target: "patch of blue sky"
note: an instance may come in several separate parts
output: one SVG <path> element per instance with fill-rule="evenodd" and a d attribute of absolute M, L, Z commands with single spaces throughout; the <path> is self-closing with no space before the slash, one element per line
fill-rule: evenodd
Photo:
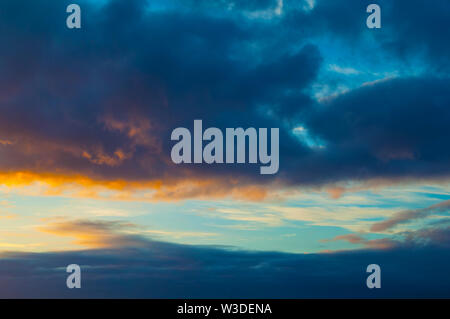
<path fill-rule="evenodd" d="M 101 7 L 105 5 L 112 0 L 83 0 L 86 2 L 94 5 L 98 7 Z"/>
<path fill-rule="evenodd" d="M 148 12 L 152 12 L 167 11 L 175 9 L 181 9 L 182 7 L 181 8 L 182 1 L 174 0 L 149 0 L 151 1 L 147 1 L 147 7 L 146 7 Z M 94 5 L 98 8 L 100 8 L 106 5 L 113 0 L 84 0 L 84 1 Z M 83 1 L 83 0 L 82 0 L 80 4 L 81 6 Z"/>
<path fill-rule="evenodd" d="M 265 227 L 257 226 L 253 229 L 244 227 L 225 227 L 226 231 L 226 235 L 221 238 L 231 245 L 244 249 L 254 250 L 277 251 L 301 253 L 312 253 L 327 249 L 327 247 L 321 242 L 325 238 L 334 237 L 349 232 L 339 227 L 331 226 L 322 226 L 308 225 L 303 222 L 297 221 L 293 221 L 282 226 L 274 227 Z M 354 247 L 344 242 L 339 245 L 340 249 L 349 249 Z M 218 229 L 223 230 L 222 225 L 215 225 Z M 238 223 L 235 223 L 234 226 L 243 226 Z"/>
<path fill-rule="evenodd" d="M 316 100 L 322 102 L 363 86 L 373 84 L 379 81 L 400 77 L 418 76 L 427 70 L 427 67 L 419 57 L 403 60 L 395 56 L 384 49 L 380 40 L 368 33 L 358 41 L 354 40 L 344 40 L 337 38 L 332 38 L 325 36 L 319 38 L 311 39 L 311 42 L 318 47 L 322 55 L 323 61 L 318 77 L 314 84 L 311 86 L 310 93 Z"/>

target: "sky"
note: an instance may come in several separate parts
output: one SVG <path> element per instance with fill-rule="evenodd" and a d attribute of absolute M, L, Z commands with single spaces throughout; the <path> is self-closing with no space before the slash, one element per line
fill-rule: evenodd
<path fill-rule="evenodd" d="M 450 43 L 447 38 L 450 4 L 447 0 L 348 1 L 316 0 L 106 0 L 50 1 L 3 0 L 0 4 L 0 270 L 0 298 L 26 297 L 89 298 L 349 298 L 450 297 L 450 149 Z M 204 127 L 280 128 L 280 167 L 276 175 L 259 175 L 259 164 L 174 164 L 171 160 L 171 132 L 178 127 L 193 128 L 194 119 L 202 119 Z M 82 289 L 67 289 L 65 266 L 78 263 L 82 270 Z M 81 5 L 82 29 L 66 28 L 66 6 L 73 2 Z M 366 288 L 366 266 L 378 263 L 382 270 L 382 289 Z M 382 28 L 368 29 L 366 7 L 372 3 L 381 5 Z"/>

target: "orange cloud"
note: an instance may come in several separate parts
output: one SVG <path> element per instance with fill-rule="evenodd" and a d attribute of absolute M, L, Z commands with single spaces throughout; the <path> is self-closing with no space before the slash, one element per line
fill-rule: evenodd
<path fill-rule="evenodd" d="M 325 243 L 337 241 L 345 241 L 352 244 L 358 245 L 362 245 L 366 248 L 377 249 L 390 249 L 398 246 L 400 242 L 388 238 L 384 238 L 368 240 L 357 234 L 349 234 L 337 236 L 331 239 L 325 239 L 320 241 Z M 334 250 L 329 252 L 335 252 Z"/>
<path fill-rule="evenodd" d="M 370 230 L 374 232 L 380 232 L 389 230 L 394 227 L 400 224 L 404 224 L 414 220 L 421 219 L 425 218 L 433 214 L 446 212 L 450 210 L 450 200 L 446 200 L 437 204 L 427 207 L 420 209 L 402 211 L 396 214 L 390 218 L 377 223 L 373 224 Z"/>
<path fill-rule="evenodd" d="M 153 136 L 149 132 L 152 126 L 149 120 L 145 118 L 141 117 L 133 116 L 126 120 L 120 119 L 116 119 L 110 115 L 106 115 L 101 120 L 107 129 L 111 131 L 117 131 L 126 135 L 132 142 L 133 146 L 140 145 L 147 146 L 161 150 L 161 143 Z"/>
<path fill-rule="evenodd" d="M 175 201 L 191 199 L 222 199 L 227 197 L 239 200 L 256 201 L 264 200 L 275 195 L 269 185 L 248 185 L 239 179 L 211 178 L 207 179 L 195 178 L 179 180 L 154 180 L 132 181 L 121 179 L 112 180 L 96 179 L 82 175 L 46 173 L 39 173 L 28 171 L 18 171 L 16 172 L 0 172 L 0 184 L 9 188 L 20 189 L 40 195 L 67 196 L 115 200 L 152 201 Z"/>
<path fill-rule="evenodd" d="M 399 242 L 388 238 L 384 238 L 378 239 L 368 240 L 357 234 L 349 234 L 337 236 L 331 239 L 322 240 L 322 242 L 327 242 L 344 241 L 348 242 L 352 244 L 358 244 L 362 245 L 367 248 L 376 249 L 389 249 L 398 246 Z"/>
<path fill-rule="evenodd" d="M 129 246 L 138 247 L 143 245 L 145 241 L 142 237 L 126 233 L 127 230 L 136 228 L 136 226 L 132 224 L 115 221 L 98 221 L 76 220 L 63 220 L 51 222 L 48 225 L 36 227 L 39 231 L 57 236 L 74 238 L 74 244 L 82 246 L 90 249 L 128 247 Z"/>

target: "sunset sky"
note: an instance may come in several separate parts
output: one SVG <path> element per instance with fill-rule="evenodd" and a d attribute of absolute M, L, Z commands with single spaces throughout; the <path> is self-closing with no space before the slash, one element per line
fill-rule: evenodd
<path fill-rule="evenodd" d="M 450 81 L 449 0 L 348 1 L 322 0 L 60 0 L 1 0 L 0 11 L 0 297 L 286 297 L 450 297 Z M 170 158 L 172 130 L 179 127 L 193 128 L 194 119 L 202 119 L 204 127 L 233 128 L 280 128 L 280 168 L 276 175 L 259 175 L 259 164 L 174 164 Z M 79 263 L 83 272 L 83 288 L 73 292 L 65 287 L 66 265 Z M 366 268 L 370 263 L 381 264 L 384 288 L 372 292 L 365 286 Z M 72 2 L 81 5 L 82 29 L 66 28 L 66 6 Z M 367 29 L 366 6 L 377 2 L 382 9 L 382 29 Z"/>

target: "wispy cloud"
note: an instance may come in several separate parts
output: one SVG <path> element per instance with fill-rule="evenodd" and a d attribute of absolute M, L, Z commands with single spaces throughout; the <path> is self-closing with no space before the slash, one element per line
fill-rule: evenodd
<path fill-rule="evenodd" d="M 408 210 L 400 212 L 395 214 L 391 217 L 383 221 L 376 223 L 371 226 L 370 230 L 374 232 L 381 232 L 389 230 L 400 224 L 405 224 L 415 220 L 426 218 L 433 214 L 438 214 L 448 212 L 450 209 L 450 200 L 449 200 L 424 208 L 420 209 Z"/>
<path fill-rule="evenodd" d="M 346 75 L 357 75 L 361 73 L 361 72 L 351 67 L 342 67 L 338 65 L 334 64 L 332 64 L 328 66 L 328 68 L 329 70 L 334 72 Z"/>

